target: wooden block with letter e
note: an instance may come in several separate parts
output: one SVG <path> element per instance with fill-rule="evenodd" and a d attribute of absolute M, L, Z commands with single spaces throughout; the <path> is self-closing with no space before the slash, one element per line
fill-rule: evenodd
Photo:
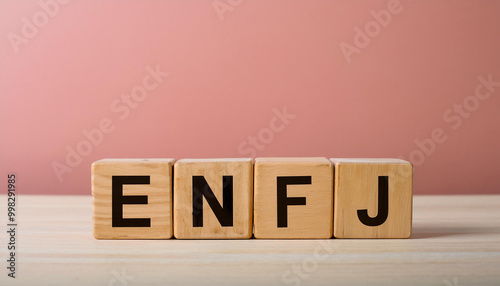
<path fill-rule="evenodd" d="M 334 237 L 339 238 L 407 238 L 411 237 L 412 219 L 412 177 L 413 169 L 411 163 L 398 159 L 335 159 L 331 159 L 335 166 L 334 211 Z"/>
<path fill-rule="evenodd" d="M 333 205 L 333 166 L 327 158 L 257 158 L 255 162 L 254 191 L 254 237 L 259 238 L 332 238 Z"/>
<path fill-rule="evenodd" d="M 172 170 L 175 160 L 171 159 L 104 159 L 92 163 L 92 184 L 93 206 L 94 237 L 98 239 L 168 239 L 172 237 Z"/>
<path fill-rule="evenodd" d="M 174 236 L 179 239 L 239 239 L 250 238 L 252 234 L 253 184 L 253 159 L 183 159 L 176 162 L 174 169 Z"/>

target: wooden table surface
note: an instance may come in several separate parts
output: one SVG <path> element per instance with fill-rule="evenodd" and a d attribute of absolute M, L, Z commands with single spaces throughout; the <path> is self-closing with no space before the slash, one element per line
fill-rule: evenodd
<path fill-rule="evenodd" d="M 159 240 L 107 241 L 94 239 L 92 235 L 91 196 L 19 196 L 17 217 L 18 223 L 18 267 L 15 279 L 7 277 L 7 233 L 3 230 L 0 235 L 0 285 L 114 285 L 118 286 L 149 285 L 318 285 L 500 285 L 500 196 L 414 196 L 414 208 L 413 235 L 411 239 L 384 240 L 343 240 L 339 239 L 321 240 Z M 6 196 L 0 196 L 0 210 L 6 230 Z"/>

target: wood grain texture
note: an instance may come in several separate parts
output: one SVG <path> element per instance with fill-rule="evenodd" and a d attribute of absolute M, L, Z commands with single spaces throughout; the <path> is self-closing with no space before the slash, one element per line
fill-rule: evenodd
<path fill-rule="evenodd" d="M 385 239 L 265 240 L 257 239 L 231 240 L 96 240 L 92 235 L 92 196 L 32 196 L 18 195 L 17 220 L 19 224 L 18 241 L 18 271 L 16 279 L 8 278 L 4 266 L 0 271 L 0 285 L 70 285 L 75 286 L 102 285 L 127 286 L 142 285 L 218 285 L 338 285 L 430 285 L 443 286 L 500 285 L 500 196 L 414 196 L 414 222 L 412 239 L 399 240 Z M 4 265 L 7 258 L 7 233 L 3 229 L 0 233 L 0 258 Z M 7 200 L 6 195 L 0 195 L 0 212 L 5 213 Z"/>
<path fill-rule="evenodd" d="M 254 197 L 254 237 L 259 238 L 330 238 L 332 234 L 333 198 L 333 166 L 326 158 L 257 158 L 255 162 Z M 278 218 L 278 177 L 301 177 L 303 176 L 310 177 L 310 183 L 290 184 L 286 186 L 286 197 L 291 198 L 305 198 L 304 205 L 288 205 L 283 209 L 287 212 L 286 227 L 279 227 Z"/>
<path fill-rule="evenodd" d="M 253 203 L 253 159 L 183 159 L 176 162 L 174 176 L 174 236 L 179 239 L 243 239 L 252 237 L 253 221 L 252 217 Z M 223 194 L 223 176 L 230 176 L 232 181 L 232 226 L 223 226 L 208 203 L 206 195 L 202 197 L 199 206 L 193 206 L 193 176 L 202 176 L 216 199 L 216 203 L 225 208 Z M 193 216 L 194 212 L 202 214 L 203 226 L 193 226 Z"/>
<path fill-rule="evenodd" d="M 175 160 L 171 159 L 104 159 L 92 163 L 92 181 L 94 236 L 98 239 L 168 239 L 172 237 L 172 168 Z M 147 204 L 123 204 L 123 218 L 150 218 L 150 227 L 112 227 L 112 176 L 149 176 L 150 184 L 130 185 L 123 185 L 123 196 L 147 196 Z"/>
<path fill-rule="evenodd" d="M 334 237 L 339 238 L 407 238 L 411 237 L 412 221 L 412 166 L 409 162 L 398 159 L 338 159 L 331 159 L 335 166 L 334 211 Z M 372 221 L 383 212 L 379 209 L 389 210 L 382 224 L 378 225 L 369 225 L 362 223 L 359 212 L 365 210 Z M 379 176 L 385 177 L 388 184 L 387 200 L 389 208 L 379 208 L 379 196 L 383 196 L 379 190 Z"/>

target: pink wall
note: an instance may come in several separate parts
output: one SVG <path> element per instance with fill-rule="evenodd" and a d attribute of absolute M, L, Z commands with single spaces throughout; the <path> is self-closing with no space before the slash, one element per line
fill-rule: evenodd
<path fill-rule="evenodd" d="M 236 0 L 180 1 L 140 0 L 73 1 L 62 4 L 53 0 L 20 1 L 0 0 L 0 81 L 1 175 L 16 171 L 21 194 L 90 194 L 90 163 L 104 157 L 168 157 L 179 158 L 286 156 L 364 157 L 402 157 L 415 163 L 415 194 L 500 193 L 500 20 L 500 1 L 342 1 Z M 83 133 L 100 126 L 106 133 L 89 142 Z M 81 160 L 67 161 L 68 148 L 85 153 Z M 275 114 L 286 108 L 290 118 L 282 120 Z M 252 147 L 249 136 L 255 136 L 259 147 Z M 152 78 L 150 69 L 162 71 Z M 416 141 L 425 142 L 425 148 L 417 146 Z M 52 166 L 60 168 L 59 179 Z M 130 101 L 122 94 L 135 95 Z"/>

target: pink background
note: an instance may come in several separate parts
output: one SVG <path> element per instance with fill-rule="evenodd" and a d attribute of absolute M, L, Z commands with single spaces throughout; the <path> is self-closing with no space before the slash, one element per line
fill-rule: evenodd
<path fill-rule="evenodd" d="M 170 158 L 251 157 L 250 147 L 257 156 L 397 157 L 413 161 L 415 168 L 414 193 L 419 194 L 461 194 L 500 193 L 500 87 L 477 87 L 483 95 L 489 92 L 489 98 L 478 100 L 474 95 L 481 76 L 500 83 L 500 1 L 401 1 L 398 6 L 390 1 L 305 1 L 273 0 L 168 1 L 80 0 L 49 6 L 50 16 L 37 1 L 0 0 L 0 79 L 1 175 L 14 171 L 18 176 L 20 194 L 90 194 L 90 164 L 95 160 L 108 157 L 166 157 Z M 154 67 L 170 74 L 127 114 L 112 110 L 113 102 L 140 86 L 149 66 Z M 98 123 L 106 117 L 115 128 L 70 167 L 66 161 L 68 150 L 90 144 L 82 132 L 100 127 Z M 355 46 L 356 26 L 363 30 L 368 23 L 373 38 L 348 59 L 341 50 L 342 42 Z M 393 4 L 397 11 L 383 26 L 375 23 L 372 11 L 386 10 Z M 441 128 L 434 150 L 421 151 L 415 140 L 429 140 L 435 128 Z M 285 108 L 294 118 L 284 125 L 276 119 L 275 111 Z M 35 33 L 23 32 L 24 18 L 41 25 Z M 469 104 L 467 114 L 458 116 L 452 109 L 465 101 Z M 248 136 L 258 137 L 261 151 L 249 146 Z M 66 172 L 57 176 L 52 164 L 66 165 Z M 219 16 L 213 3 L 229 10 Z M 24 38 L 24 42 L 12 42 L 13 34 Z M 270 124 L 276 124 L 280 128 L 269 129 Z M 0 185 L 5 193 L 6 181 Z M 59 3 L 50 0 L 41 3 Z"/>

